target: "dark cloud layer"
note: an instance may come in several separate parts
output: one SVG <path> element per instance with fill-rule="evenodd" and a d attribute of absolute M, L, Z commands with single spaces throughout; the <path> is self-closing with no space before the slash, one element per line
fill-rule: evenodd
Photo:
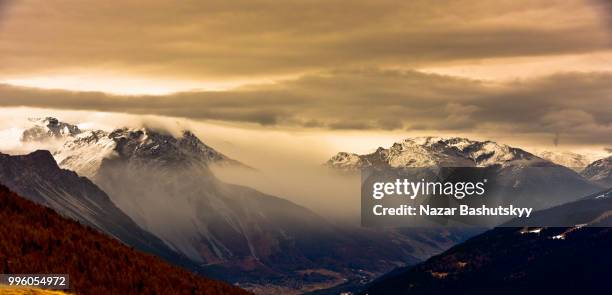
<path fill-rule="evenodd" d="M 74 92 L 30 89 L 4 85 L 0 86 L 0 105 L 119 112 L 183 117 L 198 120 L 218 120 L 288 127 L 342 129 L 391 129 L 490 132 L 521 134 L 544 133 L 559 134 L 562 141 L 589 144 L 612 144 L 612 73 L 567 73 L 527 80 L 493 83 L 408 71 L 363 69 L 326 72 L 280 83 L 245 87 L 237 90 L 218 92 L 189 92 L 163 96 L 113 96 L 95 92 Z"/>

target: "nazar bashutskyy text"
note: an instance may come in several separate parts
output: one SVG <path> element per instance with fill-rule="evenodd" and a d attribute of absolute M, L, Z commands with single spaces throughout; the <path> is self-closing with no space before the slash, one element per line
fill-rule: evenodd
<path fill-rule="evenodd" d="M 375 205 L 373 208 L 373 214 L 377 216 L 459 216 L 512 216 L 528 218 L 534 208 L 522 207 L 514 207 L 513 205 L 505 206 L 488 207 L 484 205 L 479 207 L 471 207 L 467 205 L 460 205 L 457 207 L 435 207 L 428 205 L 421 205 L 417 206 L 407 205 L 403 205 L 396 207 L 385 207 L 382 205 Z"/>

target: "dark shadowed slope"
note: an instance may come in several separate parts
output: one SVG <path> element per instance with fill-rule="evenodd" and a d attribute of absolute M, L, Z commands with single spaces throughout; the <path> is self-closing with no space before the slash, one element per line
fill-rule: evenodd
<path fill-rule="evenodd" d="M 173 251 L 168 247 L 157 237 L 141 228 L 128 216 L 115 206 L 108 196 L 93 183 L 86 178 L 80 177 L 74 172 L 59 168 L 49 151 L 37 151 L 27 155 L 13 156 L 0 153 L 0 182 L 27 199 L 52 209 L 64 216 L 69 217 L 118 239 L 126 244 L 146 252 L 157 255 L 173 263 L 193 269 L 199 268 L 187 259 Z"/>
<path fill-rule="evenodd" d="M 5 186 L 0 186 L 0 234 L 2 238 L 0 245 L 0 265 L 2 273 L 69 273 L 71 288 L 78 294 L 248 294 L 247 292 L 224 283 L 200 277 L 182 269 L 169 265 L 156 257 L 138 252 L 127 246 L 96 231 L 71 220 L 62 217 L 54 211 L 31 202 L 11 192 Z"/>
<path fill-rule="evenodd" d="M 570 212 L 577 226 L 562 228 L 496 228 L 467 241 L 410 269 L 391 273 L 372 283 L 363 293 L 372 294 L 600 294 L 608 293 L 610 287 L 609 278 L 612 273 L 612 227 L 612 189 L 586 197 L 573 203 L 534 213 L 536 219 L 565 218 Z"/>

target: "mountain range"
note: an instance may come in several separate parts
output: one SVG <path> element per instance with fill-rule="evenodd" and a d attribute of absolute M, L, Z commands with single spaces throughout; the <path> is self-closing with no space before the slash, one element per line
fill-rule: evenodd
<path fill-rule="evenodd" d="M 355 171 L 369 167 L 389 167 L 393 168 L 441 166 L 446 167 L 485 167 L 494 165 L 523 167 L 554 163 L 568 168 L 573 167 L 578 163 L 584 168 L 590 163 L 587 156 L 575 153 L 563 152 L 540 151 L 536 154 L 530 153 L 522 149 L 490 141 L 479 141 L 458 137 L 411 137 L 395 143 L 388 148 L 379 147 L 373 153 L 361 155 L 355 153 L 339 152 L 328 160 L 325 165 L 332 168 L 348 171 Z"/>
<path fill-rule="evenodd" d="M 331 223 L 306 208 L 283 199 L 262 193 L 250 188 L 226 183 L 218 179 L 210 169 L 210 165 L 223 165 L 248 169 L 252 168 L 225 155 L 204 143 L 192 132 L 187 131 L 177 134 L 146 128 L 119 128 L 111 131 L 83 130 L 77 126 L 49 117 L 32 121 L 33 126 L 23 132 L 22 141 L 32 145 L 52 140 L 62 142 L 61 146 L 51 152 L 41 151 L 21 156 L 0 155 L 0 181 L 31 200 L 52 208 L 63 215 L 80 221 L 140 250 L 160 256 L 173 263 L 204 274 L 238 284 L 257 293 L 270 294 L 292 294 L 341 285 L 360 286 L 377 276 L 397 267 L 408 267 L 483 230 L 465 229 L 415 229 L 405 228 L 385 230 L 347 227 Z M 414 167 L 485 167 L 494 171 L 496 178 L 501 179 L 505 189 L 516 197 L 532 198 L 537 208 L 545 208 L 576 200 L 577 196 L 584 195 L 601 189 L 603 183 L 590 180 L 606 174 L 606 165 L 594 165 L 591 174 L 581 174 L 521 149 L 489 141 L 475 141 L 463 138 L 418 137 L 409 138 L 366 155 L 339 152 L 324 165 L 340 171 L 353 173 L 367 167 L 400 169 Z"/>
<path fill-rule="evenodd" d="M 193 133 L 186 131 L 176 137 L 166 132 L 144 128 L 121 128 L 108 132 L 100 130 L 82 130 L 74 125 L 51 118 L 34 121 L 35 126 L 25 131 L 22 139 L 32 143 L 63 139 L 63 145 L 52 153 L 60 167 L 76 171 L 61 170 L 102 192 L 118 210 L 151 236 L 150 243 L 159 242 L 180 257 L 184 257 L 197 266 L 198 271 L 265 293 L 271 292 L 286 293 L 325 287 L 348 280 L 367 280 L 399 265 L 413 264 L 464 239 L 469 235 L 462 232 L 444 231 L 379 232 L 363 229 L 340 227 L 330 223 L 311 211 L 283 199 L 261 193 L 249 188 L 225 183 L 216 178 L 210 169 L 210 164 L 251 168 L 218 152 L 200 141 Z M 36 192 L 48 190 L 56 182 L 62 184 L 64 176 L 55 170 L 59 169 L 46 151 L 44 161 L 37 161 L 42 166 L 56 167 L 41 180 L 20 185 L 32 188 L 33 192 L 22 190 L 25 195 L 37 200 Z M 72 206 L 81 201 L 76 193 L 75 201 L 60 203 L 54 209 L 78 220 L 87 220 L 91 215 L 103 216 L 95 210 L 112 206 Z M 18 171 L 7 176 L 6 181 L 25 178 L 29 171 Z M 15 166 L 32 168 L 31 164 L 23 163 Z M 32 155 L 22 157 L 40 156 L 43 152 L 37 152 Z M 72 186 L 79 187 L 84 185 L 75 181 Z M 130 241 L 126 242 L 138 248 L 142 247 Z M 105 230 L 111 235 L 118 235 L 111 230 Z M 75 131 L 57 133 L 53 130 Z M 49 175 L 57 175 L 55 180 Z"/>
<path fill-rule="evenodd" d="M 495 179 L 497 189 L 502 196 L 512 196 L 513 201 L 519 200 L 521 205 L 528 205 L 541 209 L 575 200 L 576 196 L 592 193 L 601 189 L 601 186 L 580 175 L 575 171 L 537 156 L 522 149 L 490 141 L 478 141 L 456 137 L 447 138 L 435 137 L 417 137 L 405 139 L 395 143 L 389 148 L 380 147 L 373 153 L 362 155 L 352 153 L 340 152 L 327 161 L 324 165 L 344 173 L 355 173 L 367 168 L 386 169 L 404 169 L 430 167 L 473 167 L 488 168 L 490 177 Z"/>

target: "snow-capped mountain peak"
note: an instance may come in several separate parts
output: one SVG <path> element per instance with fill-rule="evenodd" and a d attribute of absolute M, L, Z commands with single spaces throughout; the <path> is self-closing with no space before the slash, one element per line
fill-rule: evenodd
<path fill-rule="evenodd" d="M 415 174 L 411 174 L 409 169 L 406 175 L 410 176 L 445 177 L 437 173 L 441 167 L 483 167 L 487 169 L 478 169 L 495 183 L 493 199 L 498 199 L 503 202 L 510 200 L 536 208 L 546 208 L 574 200 L 576 196 L 597 191 L 599 187 L 568 168 L 547 161 L 521 149 L 490 141 L 480 141 L 461 138 L 417 137 L 405 139 L 392 145 L 388 148 L 380 148 L 371 154 L 360 155 L 341 153 L 330 159 L 325 165 L 346 172 L 356 172 L 369 167 L 379 170 L 389 169 L 423 168 Z M 466 175 L 472 174 L 466 171 Z M 460 168 L 457 172 L 462 173 Z"/>
<path fill-rule="evenodd" d="M 31 121 L 35 125 L 23 132 L 22 141 L 27 142 L 41 142 L 51 139 L 63 140 L 63 146 L 52 153 L 54 157 L 62 168 L 76 171 L 79 175 L 94 178 L 104 159 L 119 158 L 130 161 L 137 160 L 161 166 L 194 165 L 203 167 L 213 163 L 223 165 L 247 166 L 227 157 L 204 143 L 194 134 L 190 131 L 183 131 L 181 135 L 176 137 L 166 131 L 147 128 L 121 128 L 108 132 L 101 130 L 81 130 L 75 125 L 63 122 L 53 117 L 48 117 L 41 119 L 31 119 Z"/>
<path fill-rule="evenodd" d="M 62 147 L 53 154 L 56 160 L 62 168 L 72 170 L 83 176 L 93 179 L 99 168 L 103 160 L 115 154 L 116 143 L 113 139 L 109 137 L 107 132 L 100 130 L 89 130 L 81 133 L 71 140 L 66 141 Z"/>
<path fill-rule="evenodd" d="M 465 138 L 455 137 L 416 137 L 404 139 L 392 145 L 389 149 L 381 148 L 370 154 L 360 155 L 343 152 L 339 153 L 326 162 L 327 166 L 344 170 L 355 170 L 365 167 L 382 165 L 395 168 L 410 167 L 430 167 L 435 166 L 458 167 L 484 167 L 494 165 L 518 165 L 535 161 L 546 161 L 523 150 L 494 142 L 490 141 L 476 141 Z"/>
<path fill-rule="evenodd" d="M 339 152 L 327 161 L 326 165 L 332 166 L 335 168 L 345 170 L 352 170 L 362 166 L 363 165 L 361 157 L 357 154 L 344 152 Z"/>
<path fill-rule="evenodd" d="M 134 129 L 123 128 L 115 130 L 108 135 L 116 144 L 116 151 L 120 157 L 145 160 L 153 160 L 165 165 L 192 164 L 198 164 L 205 165 L 213 163 L 224 164 L 239 164 L 238 162 L 227 157 L 204 143 L 194 134 L 188 130 L 183 131 L 180 137 L 175 137 L 172 135 L 164 132 L 146 128 Z"/>
<path fill-rule="evenodd" d="M 42 141 L 53 139 L 64 139 L 78 135 L 82 132 L 78 126 L 59 121 L 59 120 L 53 117 L 47 117 L 43 118 L 31 118 L 28 120 L 35 125 L 30 128 L 25 130 L 22 135 L 21 139 L 23 142 Z"/>

